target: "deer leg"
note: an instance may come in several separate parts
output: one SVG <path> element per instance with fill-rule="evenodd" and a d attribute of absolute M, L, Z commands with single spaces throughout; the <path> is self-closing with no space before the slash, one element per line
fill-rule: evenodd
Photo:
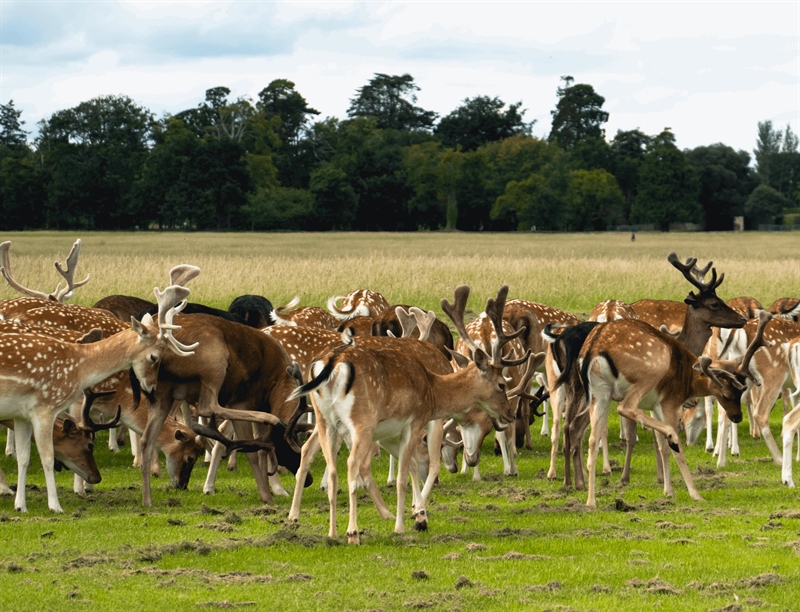
<path fill-rule="evenodd" d="M 207 495 L 215 494 L 215 484 L 218 471 L 225 449 L 225 447 L 222 443 L 217 441 L 214 444 L 208 460 L 208 470 L 205 482 L 203 488 L 203 493 Z"/>
<path fill-rule="evenodd" d="M 15 510 L 22 512 L 27 512 L 26 495 L 26 481 L 27 471 L 30 464 L 31 446 L 32 426 L 28 421 L 18 420 L 14 420 L 15 442 L 15 446 L 18 469 L 18 477 L 16 494 L 15 499 Z"/>
<path fill-rule="evenodd" d="M 399 444 L 398 461 L 397 494 L 397 512 L 394 533 L 405 533 L 404 517 L 405 501 L 412 458 L 415 449 L 415 445 L 411 440 L 418 440 L 421 432 L 417 430 L 413 434 L 411 430 L 406 430 L 403 435 Z M 415 513 L 415 519 L 417 523 L 424 523 L 421 525 L 415 525 L 415 529 L 422 530 L 427 529 L 427 512 L 425 506 L 417 509 Z"/>
<path fill-rule="evenodd" d="M 553 423 L 550 432 L 551 449 L 550 452 L 550 464 L 547 476 L 548 480 L 555 480 L 557 473 L 557 467 L 558 448 L 561 434 L 562 418 L 565 437 L 569 425 L 569 410 L 564 405 L 565 400 L 563 391 L 560 386 L 551 397 L 551 410 Z M 568 451 L 564 449 L 565 461 L 569 461 L 567 455 Z M 565 485 L 567 478 L 565 474 Z"/>
<path fill-rule="evenodd" d="M 261 501 L 266 504 L 273 505 L 274 501 L 269 485 L 265 467 L 260 461 L 258 452 L 245 453 L 245 454 L 254 476 Z M 253 439 L 253 431 L 250 422 L 236 421 L 232 424 L 238 440 Z"/>
<path fill-rule="evenodd" d="M 792 446 L 795 435 L 800 427 L 800 405 L 796 407 L 783 418 L 782 433 L 783 448 L 782 463 L 782 482 L 790 488 L 794 487 L 792 472 Z"/>
<path fill-rule="evenodd" d="M 769 425 L 769 418 L 775 399 L 779 394 L 779 390 L 772 388 L 767 388 L 766 380 L 753 399 L 753 409 L 754 421 L 764 440 L 776 464 L 782 466 L 783 458 L 772 435 Z"/>
<path fill-rule="evenodd" d="M 374 478 L 371 468 L 372 456 L 371 451 L 366 457 L 359 469 L 359 476 L 364 486 L 367 490 L 380 518 L 384 520 L 395 518 L 382 496 Z M 390 457 L 394 456 L 389 453 Z"/>
<path fill-rule="evenodd" d="M 4 473 L 0 469 L 0 495 L 13 495 L 12 489 L 8 485 Z"/>
<path fill-rule="evenodd" d="M 715 402 L 713 396 L 708 396 L 704 397 L 706 433 L 706 442 L 705 449 L 708 453 L 714 451 L 714 441 L 712 428 L 713 424 L 713 412 Z"/>
<path fill-rule="evenodd" d="M 108 447 L 110 452 L 116 453 L 120 452 L 117 436 L 117 428 L 110 428 L 108 431 L 109 438 L 108 441 Z"/>
<path fill-rule="evenodd" d="M 387 485 L 391 485 L 395 483 L 395 476 L 396 464 L 395 466 L 396 461 L 395 457 L 390 452 L 389 457 L 389 471 L 387 479 Z"/>
<path fill-rule="evenodd" d="M 654 431 L 654 440 L 656 444 L 656 452 L 660 460 L 662 468 L 662 474 L 664 495 L 667 497 L 674 497 L 674 491 L 671 479 L 671 470 L 669 462 L 669 454 L 670 450 L 662 434 Z"/>
<path fill-rule="evenodd" d="M 621 417 L 621 427 L 626 430 L 625 440 L 626 438 L 626 454 L 620 482 L 625 485 L 629 484 L 630 476 L 630 469 L 633 449 L 637 440 L 636 429 L 636 425 L 635 421 Z"/>
<path fill-rule="evenodd" d="M 329 429 L 327 423 L 315 407 L 315 413 L 319 443 L 324 456 L 327 468 L 327 491 L 329 502 L 329 527 L 328 538 L 337 538 L 336 510 L 338 483 L 338 478 L 336 462 L 338 450 L 340 445 L 339 437 L 334 428 Z"/>
<path fill-rule="evenodd" d="M 514 456 L 515 436 L 515 424 L 511 423 L 505 431 L 496 431 L 496 438 L 499 444 L 503 460 L 503 471 L 505 476 L 518 476 L 518 471 Z"/>
<path fill-rule="evenodd" d="M 319 435 L 317 429 L 315 428 L 301 449 L 301 454 L 300 465 L 296 474 L 296 481 L 295 488 L 288 518 L 288 520 L 297 522 L 299 519 L 300 506 L 303 494 L 305 480 L 315 457 L 320 450 Z"/>
<path fill-rule="evenodd" d="M 347 530 L 348 544 L 360 544 L 360 537 L 357 522 L 357 508 L 358 478 L 365 462 L 370 466 L 370 458 L 373 450 L 371 436 L 363 436 L 355 431 L 347 462 L 347 471 L 349 506 L 349 518 Z M 365 486 L 369 490 L 372 479 L 371 469 L 363 471 L 367 479 Z"/>
<path fill-rule="evenodd" d="M 131 429 L 128 431 L 131 448 L 131 452 L 133 457 L 133 464 L 132 464 L 134 468 L 141 468 L 141 459 L 140 436 L 139 434 Z"/>
<path fill-rule="evenodd" d="M 46 484 L 48 499 L 48 506 L 51 511 L 61 513 L 63 510 L 58 500 L 57 489 L 55 478 L 54 463 L 53 431 L 56 414 L 49 409 L 46 414 L 41 417 L 35 418 L 32 424 L 33 434 L 35 440 L 42 465 Z"/>
<path fill-rule="evenodd" d="M 13 429 L 7 429 L 7 436 L 5 450 L 5 455 L 11 457 L 15 456 L 15 434 Z"/>
<path fill-rule="evenodd" d="M 427 432 L 428 466 L 428 472 L 421 493 L 422 500 L 426 501 L 438 477 L 441 466 L 441 452 L 443 436 L 443 420 L 437 419 L 426 424 Z"/>
<path fill-rule="evenodd" d="M 668 452 L 662 453 L 655 435 L 653 437 L 654 448 L 656 463 L 656 472 L 657 482 L 660 484 L 664 484 L 666 480 L 664 463 L 665 464 L 664 458 L 666 453 L 668 459 Z"/>
<path fill-rule="evenodd" d="M 598 453 L 598 444 L 603 435 L 603 421 L 607 422 L 610 399 L 610 394 L 608 389 L 601 387 L 598 391 L 592 390 L 589 408 L 590 424 L 589 448 L 587 461 L 588 483 L 588 496 L 586 505 L 593 508 L 596 507 L 596 464 Z"/>
<path fill-rule="evenodd" d="M 156 401 L 156 404 L 151 404 L 148 412 L 148 420 L 141 436 L 141 447 L 140 451 L 141 459 L 141 469 L 143 478 L 142 495 L 142 502 L 144 506 L 148 507 L 152 506 L 152 498 L 150 477 L 151 475 L 150 471 L 156 441 L 166 419 L 171 406 L 162 407 L 162 401 Z"/>

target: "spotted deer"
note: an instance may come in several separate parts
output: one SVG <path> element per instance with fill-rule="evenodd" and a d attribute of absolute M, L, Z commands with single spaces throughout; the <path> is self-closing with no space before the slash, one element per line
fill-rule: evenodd
<path fill-rule="evenodd" d="M 445 375 L 434 374 L 399 347 L 372 348 L 353 343 L 331 348 L 312 363 L 311 372 L 314 378 L 294 391 L 293 396 L 310 395 L 316 416 L 320 442 L 328 469 L 328 491 L 330 515 L 329 537 L 337 538 L 336 505 L 338 483 L 336 452 L 340 436 L 349 442 L 348 483 L 350 509 L 347 533 L 349 543 L 360 543 L 357 520 L 357 501 L 358 475 L 365 481 L 372 477 L 368 467 L 373 440 L 378 440 L 388 447 L 394 447 L 399 460 L 395 533 L 405 533 L 404 510 L 411 455 L 425 425 L 432 420 L 447 417 L 467 409 L 476 403 L 503 426 L 514 421 L 515 408 L 507 396 L 516 393 L 518 389 L 507 392 L 502 363 L 502 345 L 494 345 L 491 356 L 477 345 L 466 332 L 463 318 L 469 287 L 461 286 L 455 290 L 455 304 L 442 299 L 442 308 L 455 325 L 460 337 L 472 347 L 472 359 L 457 357 L 463 368 Z M 416 528 L 427 528 L 427 510 L 422 499 L 420 505 L 414 508 Z"/>
<path fill-rule="evenodd" d="M 55 418 L 70 408 L 81 396 L 83 389 L 99 383 L 120 370 L 132 369 L 143 390 L 151 393 L 155 386 L 162 355 L 166 347 L 180 355 L 189 354 L 194 347 L 181 344 L 172 335 L 175 328 L 170 321 L 176 307 L 188 294 L 188 289 L 174 285 L 161 292 L 157 287 L 154 292 L 161 307 L 157 323 L 150 318 L 140 322 L 132 319 L 131 328 L 104 339 L 86 344 L 66 343 L 47 336 L 27 333 L 6 333 L 0 337 L 0 418 L 13 418 L 17 435 L 18 487 L 15 502 L 15 509 L 26 512 L 25 487 L 27 470 L 30 460 L 30 437 L 34 435 L 43 467 L 48 493 L 48 506 L 52 511 L 63 512 L 57 496 L 53 471 L 53 444 L 52 435 Z"/>
<path fill-rule="evenodd" d="M 761 318 L 760 329 L 742 361 L 713 361 L 707 357 L 698 357 L 679 341 L 638 320 L 620 320 L 599 325 L 588 334 L 580 353 L 580 376 L 591 421 L 587 467 L 588 475 L 588 506 L 595 507 L 595 468 L 599 439 L 606 427 L 610 401 L 618 401 L 618 414 L 655 431 L 658 439 L 664 473 L 664 495 L 674 496 L 669 469 L 669 453 L 671 448 L 692 500 L 702 500 L 689 471 L 677 432 L 681 406 L 688 398 L 714 394 L 733 422 L 742 421 L 741 396 L 746 387 L 750 359 L 763 342 L 763 332 L 767 318 Z M 650 409 L 656 417 L 648 416 L 642 409 Z"/>
<path fill-rule="evenodd" d="M 351 292 L 345 296 L 335 296 L 328 299 L 327 306 L 332 315 L 341 321 L 348 320 L 358 316 L 369 316 L 374 317 L 380 314 L 389 308 L 389 303 L 381 294 L 367 289 L 364 289 Z"/>

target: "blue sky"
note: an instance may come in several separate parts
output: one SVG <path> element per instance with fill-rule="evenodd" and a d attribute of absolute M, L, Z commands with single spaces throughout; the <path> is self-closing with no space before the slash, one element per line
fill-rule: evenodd
<path fill-rule="evenodd" d="M 322 116 L 345 118 L 351 97 L 376 73 L 411 74 L 420 88 L 417 104 L 442 116 L 454 110 L 465 98 L 481 95 L 498 96 L 508 104 L 522 101 L 526 120 L 536 120 L 533 135 L 547 136 L 561 75 L 572 75 L 577 83 L 590 83 L 606 100 L 604 108 L 611 114 L 606 130 L 609 141 L 617 131 L 638 128 L 650 135 L 670 126 L 681 149 L 720 142 L 752 152 L 758 121 L 769 119 L 781 130 L 788 124 L 800 134 L 800 2 L 287 2 L 155 2 L 0 0 L 0 101 L 13 100 L 31 132 L 39 120 L 99 95 L 127 95 L 159 116 L 196 106 L 210 87 L 226 85 L 234 97 L 254 97 L 274 78 L 288 78 Z"/>

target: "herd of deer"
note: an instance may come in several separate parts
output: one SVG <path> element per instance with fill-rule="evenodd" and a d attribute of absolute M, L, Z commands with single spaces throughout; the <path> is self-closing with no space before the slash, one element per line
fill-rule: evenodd
<path fill-rule="evenodd" d="M 627 448 L 622 480 L 628 482 L 637 423 L 654 431 L 664 495 L 673 495 L 669 459 L 671 450 L 693 500 L 702 500 L 686 464 L 679 432 L 685 430 L 687 443 L 695 443 L 705 425 L 708 450 L 712 450 L 711 416 L 715 399 L 721 407 L 716 451 L 723 466 L 728 446 L 738 453 L 734 424 L 742 421 L 742 401 L 751 406 L 751 432 L 764 439 L 788 486 L 792 486 L 792 443 L 800 424 L 800 406 L 784 412 L 781 453 L 769 429 L 769 414 L 782 390 L 786 409 L 800 394 L 800 299 L 783 297 L 766 310 L 753 297 L 724 301 L 715 294 L 725 275 L 670 254 L 668 260 L 695 288 L 683 302 L 644 300 L 629 305 L 611 299 L 595 307 L 586 323 L 563 311 L 533 302 L 507 299 L 508 287 L 503 286 L 474 321 L 464 322 L 469 287 L 461 285 L 441 305 L 457 335 L 433 314 L 405 304 L 391 306 L 380 294 L 364 289 L 328 300 L 328 309 L 290 305 L 275 309 L 263 296 L 240 296 L 226 312 L 187 302 L 188 284 L 201 270 L 185 264 L 172 268 L 168 287 L 154 289 L 155 303 L 132 296 L 110 295 L 89 308 L 64 303 L 90 278 L 73 282 L 81 243 L 77 240 L 64 265 L 54 264 L 67 283 L 50 294 L 28 289 L 13 279 L 10 263 L 10 242 L 0 243 L 0 274 L 25 297 L 0 301 L 0 420 L 9 427 L 7 452 L 15 451 L 18 465 L 15 509 L 26 512 L 25 486 L 32 436 L 41 457 L 51 511 L 61 512 L 53 472 L 56 458 L 74 472 L 76 493 L 101 481 L 92 453 L 95 432 L 123 425 L 140 437 L 135 453 L 142 472 L 142 503 L 152 505 L 150 476 L 158 470 L 157 449 L 164 453 L 173 486 L 186 489 L 194 465 L 206 454 L 211 464 L 203 492 L 212 493 L 219 460 L 239 449 L 249 460 L 262 501 L 271 504 L 273 493 L 285 494 L 277 474 L 279 465 L 296 474 L 296 486 L 288 519 L 298 521 L 303 488 L 311 484 L 310 465 L 320 449 L 325 457 L 330 515 L 329 537 L 336 537 L 337 452 L 347 444 L 348 542 L 358 543 L 357 488 L 365 486 L 382 519 L 395 518 L 395 532 L 403 533 L 406 489 L 411 478 L 414 528 L 427 529 L 427 500 L 443 462 L 452 473 L 458 471 L 456 452 L 463 448 L 463 473 L 472 466 L 476 480 L 483 439 L 494 430 L 507 475 L 516 475 L 517 446 L 531 447 L 530 427 L 534 413 L 545 417 L 543 433 L 547 433 L 547 405 L 552 418 L 549 478 L 555 479 L 559 446 L 563 448 L 565 484 L 588 490 L 587 506 L 595 506 L 596 462 L 602 444 L 604 472 L 610 472 L 607 434 L 610 403 L 616 401 Z M 370 469 L 378 443 L 397 461 L 397 506 L 394 514 L 384 502 Z M 584 464 L 582 444 L 589 426 L 588 455 Z M 12 493 L 0 471 L 0 493 Z"/>

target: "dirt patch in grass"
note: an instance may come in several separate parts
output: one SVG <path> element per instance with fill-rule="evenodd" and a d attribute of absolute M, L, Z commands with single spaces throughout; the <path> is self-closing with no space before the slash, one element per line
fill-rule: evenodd
<path fill-rule="evenodd" d="M 765 573 L 749 578 L 741 580 L 737 583 L 739 586 L 747 588 L 755 588 L 769 586 L 782 583 L 783 579 L 779 574 L 773 573 Z"/>
<path fill-rule="evenodd" d="M 203 570 L 187 568 L 182 568 L 167 570 L 157 568 L 150 566 L 128 572 L 128 576 L 137 575 L 146 575 L 173 580 L 173 584 L 178 584 L 175 579 L 186 578 L 195 579 L 207 584 L 215 585 L 226 584 L 242 584 L 271 583 L 276 580 L 270 575 L 253 574 L 249 572 L 241 571 L 236 572 L 220 573 Z M 167 585 L 163 581 L 161 585 Z"/>
<path fill-rule="evenodd" d="M 679 595 L 683 592 L 667 582 L 662 580 L 658 577 L 654 577 L 647 581 L 635 578 L 626 582 L 626 586 L 643 590 L 643 592 L 650 594 L 658 594 Z"/>
<path fill-rule="evenodd" d="M 524 590 L 531 592 L 555 592 L 560 590 L 563 586 L 561 582 L 557 581 L 551 581 L 546 584 L 540 585 L 534 585 L 526 586 Z"/>
<path fill-rule="evenodd" d="M 477 560 L 482 561 L 520 561 L 543 560 L 550 559 L 551 557 L 543 555 L 533 555 L 525 554 L 514 551 L 510 551 L 502 555 L 486 557 L 476 557 Z"/>
<path fill-rule="evenodd" d="M 772 513 L 769 518 L 771 519 L 782 518 L 796 519 L 800 519 L 800 510 L 783 510 Z"/>
<path fill-rule="evenodd" d="M 208 607 L 224 609 L 229 609 L 243 607 L 256 606 L 257 602 L 253 601 L 239 602 L 231 602 L 227 600 L 218 601 L 199 602 L 195 605 L 199 607 Z"/>

